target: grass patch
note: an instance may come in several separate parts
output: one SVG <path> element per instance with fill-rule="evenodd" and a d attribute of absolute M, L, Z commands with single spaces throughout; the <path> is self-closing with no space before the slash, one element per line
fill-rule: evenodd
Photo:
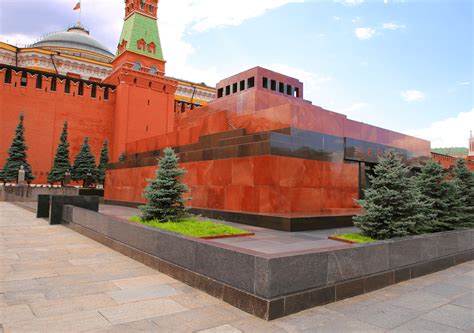
<path fill-rule="evenodd" d="M 363 234 L 357 233 L 345 233 L 347 234 L 335 235 L 334 237 L 345 240 L 347 240 L 359 243 L 366 243 L 375 242 L 376 240 L 370 237 L 362 235 Z"/>
<path fill-rule="evenodd" d="M 247 231 L 233 227 L 209 221 L 201 221 L 195 218 L 187 218 L 177 222 L 160 222 L 156 220 L 148 221 L 144 221 L 138 216 L 134 216 L 129 219 L 133 222 L 140 223 L 155 228 L 166 230 L 189 236 L 198 237 L 223 236 L 230 235 L 239 235 L 248 233 Z"/>

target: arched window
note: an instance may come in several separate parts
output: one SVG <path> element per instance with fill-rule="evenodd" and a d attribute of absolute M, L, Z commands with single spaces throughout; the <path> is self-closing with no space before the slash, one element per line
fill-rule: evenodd
<path fill-rule="evenodd" d="M 142 67 L 141 63 L 139 62 L 135 62 L 133 65 L 133 70 L 140 71 Z"/>
<path fill-rule="evenodd" d="M 144 0 L 140 0 L 140 9 L 143 10 L 144 10 L 145 5 L 145 1 Z"/>
<path fill-rule="evenodd" d="M 153 75 L 156 75 L 158 71 L 156 67 L 155 66 L 151 66 L 153 67 L 150 67 L 149 73 Z"/>

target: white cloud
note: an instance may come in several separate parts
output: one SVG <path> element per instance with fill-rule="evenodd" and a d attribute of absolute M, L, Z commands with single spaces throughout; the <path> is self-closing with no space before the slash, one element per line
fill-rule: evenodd
<path fill-rule="evenodd" d="M 467 86 L 471 84 L 471 82 L 469 81 L 461 81 L 457 83 L 458 85 L 463 86 Z"/>
<path fill-rule="evenodd" d="M 425 94 L 421 91 L 413 89 L 412 90 L 408 90 L 404 91 L 401 92 L 400 95 L 402 98 L 404 100 L 408 102 L 420 101 L 425 99 L 426 98 Z"/>
<path fill-rule="evenodd" d="M 352 23 L 356 23 L 360 22 L 361 18 L 358 16 L 354 17 L 351 21 Z"/>
<path fill-rule="evenodd" d="M 21 47 L 23 47 L 31 44 L 35 42 L 39 39 L 39 36 L 20 34 L 14 33 L 16 34 L 0 34 L 0 41 L 1 41 L 14 45 Z"/>
<path fill-rule="evenodd" d="M 384 4 L 388 4 L 389 2 L 389 0 L 383 0 Z"/>
<path fill-rule="evenodd" d="M 474 130 L 474 108 L 467 112 L 461 112 L 456 116 L 432 123 L 431 125 L 425 128 L 409 130 L 407 134 L 422 138 L 431 141 L 431 145 L 433 148 L 456 147 L 467 147 L 470 130 Z"/>
<path fill-rule="evenodd" d="M 337 22 L 338 21 L 342 20 L 341 19 L 341 17 L 337 16 L 333 16 L 332 19 Z"/>
<path fill-rule="evenodd" d="M 398 24 L 393 22 L 388 22 L 390 23 L 386 23 L 382 24 L 382 28 L 388 30 L 393 30 L 404 29 L 406 26 L 402 24 Z"/>
<path fill-rule="evenodd" d="M 339 3 L 345 6 L 358 6 L 365 2 L 363 1 L 365 0 L 334 0 L 334 2 Z"/>
<path fill-rule="evenodd" d="M 167 61 L 166 68 L 166 75 L 198 82 L 204 82 L 211 85 L 215 84 L 227 74 L 234 73 L 221 73 L 216 66 L 204 68 L 196 68 L 188 62 L 197 49 L 189 40 L 193 40 L 191 35 L 226 26 L 236 26 L 242 24 L 244 21 L 264 15 L 267 11 L 272 10 L 291 3 L 301 3 L 305 0 L 247 0 L 233 1 L 211 0 L 168 0 L 159 2 L 158 23 L 164 56 Z M 124 21 L 117 19 L 124 16 L 124 2 L 111 4 L 111 0 L 97 0 L 91 5 L 84 4 L 83 17 L 87 17 L 88 22 L 102 22 L 95 29 L 100 29 L 102 34 L 106 36 L 117 36 L 117 41 Z M 116 42 L 114 41 L 111 52 L 115 52 Z"/>
<path fill-rule="evenodd" d="M 360 27 L 355 29 L 355 36 L 361 40 L 367 40 L 375 36 L 376 32 L 376 29 L 368 27 Z"/>

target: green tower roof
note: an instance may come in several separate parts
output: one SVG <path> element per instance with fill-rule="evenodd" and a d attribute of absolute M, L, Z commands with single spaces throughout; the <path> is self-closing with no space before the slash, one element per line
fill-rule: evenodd
<path fill-rule="evenodd" d="M 164 61 L 157 23 L 155 19 L 142 15 L 139 13 L 134 13 L 125 20 L 119 43 L 122 43 L 123 40 L 127 41 L 127 46 L 123 51 L 127 50 L 139 54 L 152 58 Z M 147 47 L 140 49 L 137 42 L 142 39 L 145 41 L 147 46 L 148 45 L 153 42 L 156 47 L 155 53 L 149 52 Z"/>

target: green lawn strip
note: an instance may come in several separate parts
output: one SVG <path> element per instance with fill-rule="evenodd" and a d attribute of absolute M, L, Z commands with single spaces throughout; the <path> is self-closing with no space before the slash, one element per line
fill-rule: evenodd
<path fill-rule="evenodd" d="M 188 218 L 178 222 L 160 222 L 156 220 L 150 221 L 143 221 L 139 216 L 134 216 L 129 219 L 136 223 L 140 223 L 150 227 L 166 230 L 189 236 L 198 237 L 220 236 L 229 235 L 236 235 L 249 233 L 247 231 L 233 227 L 209 221 L 201 221 L 195 218 Z"/>
<path fill-rule="evenodd" d="M 374 242 L 377 240 L 370 238 L 372 237 L 365 236 L 359 233 L 345 233 L 347 234 L 336 235 L 332 237 L 334 237 L 345 240 L 347 240 L 359 243 L 365 243 Z"/>

